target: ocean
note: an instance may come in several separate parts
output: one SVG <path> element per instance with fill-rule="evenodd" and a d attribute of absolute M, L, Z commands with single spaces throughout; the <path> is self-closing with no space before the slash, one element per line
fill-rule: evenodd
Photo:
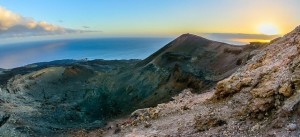
<path fill-rule="evenodd" d="M 87 59 L 91 60 L 96 59 L 115 60 L 124 59 L 143 59 L 147 57 L 153 53 L 161 48 L 172 40 L 172 38 L 92 38 L 88 39 L 79 39 L 57 40 L 21 43 L 4 45 L 0 45 L 0 68 L 6 68 L 6 69 L 18 67 L 34 63 L 41 62 L 46 62 L 55 60 L 70 59 Z"/>

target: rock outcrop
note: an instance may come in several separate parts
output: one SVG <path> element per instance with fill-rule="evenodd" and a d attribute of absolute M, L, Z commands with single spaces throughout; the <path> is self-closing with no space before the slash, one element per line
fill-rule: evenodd
<path fill-rule="evenodd" d="M 288 109 L 290 111 L 293 106 L 299 101 L 291 98 L 291 96 L 298 96 L 300 83 L 299 84 L 300 50 L 300 27 L 297 27 L 295 30 L 281 38 L 276 40 L 258 54 L 248 61 L 246 65 L 241 68 L 236 72 L 228 78 L 224 80 L 219 82 L 216 86 L 215 99 L 223 99 L 226 97 L 231 96 L 238 92 L 242 92 L 245 94 L 251 94 L 251 97 L 249 98 L 247 106 L 244 108 L 250 113 L 263 113 L 263 114 L 273 108 L 279 108 L 283 105 L 285 100 L 289 101 L 290 99 L 297 101 L 289 105 L 285 104 L 284 109 Z"/>

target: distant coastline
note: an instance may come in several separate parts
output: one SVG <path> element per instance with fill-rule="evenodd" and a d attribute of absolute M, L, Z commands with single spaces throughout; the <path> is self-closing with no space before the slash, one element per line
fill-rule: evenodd
<path fill-rule="evenodd" d="M 73 59 L 76 60 L 88 59 L 91 60 L 98 59 L 111 60 L 134 59 L 143 59 L 150 55 L 168 43 L 173 39 L 171 38 L 154 38 L 148 37 L 150 38 L 95 38 L 79 39 L 57 40 L 43 41 L 33 42 L 19 43 L 4 45 L 0 45 L 0 68 L 10 69 L 11 68 L 19 67 L 38 62 L 47 62 L 57 60 Z"/>

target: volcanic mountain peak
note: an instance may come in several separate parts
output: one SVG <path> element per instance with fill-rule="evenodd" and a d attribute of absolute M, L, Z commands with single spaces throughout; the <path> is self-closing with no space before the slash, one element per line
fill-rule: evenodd
<path fill-rule="evenodd" d="M 201 46 L 200 42 L 206 44 L 211 41 L 210 40 L 203 38 L 199 36 L 187 33 L 188 34 L 183 34 L 172 41 L 162 48 L 145 59 L 137 64 L 137 66 L 142 66 L 147 64 L 159 58 L 160 56 L 168 51 L 180 48 L 181 52 L 188 52 L 192 47 L 190 46 Z M 191 43 L 193 44 L 188 44 Z"/>
<path fill-rule="evenodd" d="M 176 39 L 175 40 L 190 39 L 196 39 L 200 40 L 201 38 L 201 40 L 212 41 L 205 38 L 194 34 L 186 33 L 181 35 Z"/>
<path fill-rule="evenodd" d="M 236 46 L 219 42 L 213 41 L 191 34 L 183 34 L 150 56 L 144 60 L 138 63 L 137 66 L 145 66 L 148 64 L 154 64 L 159 66 L 168 68 L 173 67 L 174 64 L 177 64 L 185 66 L 184 64 L 190 64 L 198 66 L 206 66 L 208 70 L 213 70 L 218 69 L 215 73 L 223 73 L 234 68 L 239 66 L 239 64 L 245 63 L 247 57 L 250 53 L 253 50 L 261 48 L 260 46 L 251 45 L 243 46 Z"/>
<path fill-rule="evenodd" d="M 272 42 L 247 61 L 246 65 L 241 67 L 229 77 L 217 83 L 215 88 L 206 93 L 198 95 L 192 94 L 189 89 L 185 90 L 172 101 L 164 104 L 160 104 L 156 107 L 137 111 L 133 113 L 134 119 L 134 132 L 132 132 L 133 127 L 127 124 L 118 135 L 145 136 L 161 136 L 165 135 L 176 136 L 263 136 L 298 136 L 300 129 L 298 128 L 300 107 L 300 28 L 298 26 L 294 31 Z M 148 115 L 155 115 L 155 117 L 145 120 L 139 118 Z"/>

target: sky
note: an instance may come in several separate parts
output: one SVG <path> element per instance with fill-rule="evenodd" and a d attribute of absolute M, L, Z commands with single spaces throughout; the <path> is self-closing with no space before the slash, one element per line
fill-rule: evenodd
<path fill-rule="evenodd" d="M 296 26 L 300 25 L 300 0 L 147 0 L 128 0 L 124 1 L 118 0 L 108 0 L 104 1 L 96 0 L 42 0 L 0 0 L 0 38 L 4 42 L 10 41 L 59 38 L 76 37 L 173 37 L 178 36 L 184 33 L 190 33 L 197 34 L 217 39 L 235 40 L 241 42 L 258 40 L 259 41 L 269 40 L 293 30 Z M 267 37 L 263 35 L 272 35 Z"/>

